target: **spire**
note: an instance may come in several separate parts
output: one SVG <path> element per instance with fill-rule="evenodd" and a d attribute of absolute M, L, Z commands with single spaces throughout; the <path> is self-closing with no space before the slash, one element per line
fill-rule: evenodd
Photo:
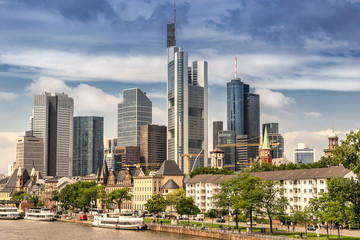
<path fill-rule="evenodd" d="M 235 79 L 237 79 L 237 58 L 235 55 Z"/>
<path fill-rule="evenodd" d="M 262 150 L 263 149 L 271 149 L 270 147 L 269 138 L 268 140 L 268 135 L 267 126 L 265 125 L 264 139 L 263 144 Z"/>

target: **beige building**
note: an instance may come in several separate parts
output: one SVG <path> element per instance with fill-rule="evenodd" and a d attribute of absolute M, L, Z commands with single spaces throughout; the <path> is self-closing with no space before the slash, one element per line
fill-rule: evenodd
<path fill-rule="evenodd" d="M 43 138 L 41 138 L 30 136 L 21 136 L 23 137 L 18 137 L 16 147 L 16 165 L 17 167 L 21 167 L 25 169 L 29 172 L 31 171 L 34 166 L 36 170 L 37 171 L 44 172 L 44 147 Z"/>
<path fill-rule="evenodd" d="M 178 188 L 183 188 L 183 174 L 176 163 L 172 160 L 166 160 L 155 175 L 147 176 L 142 176 L 134 177 L 133 198 L 133 208 L 135 211 L 142 210 L 146 210 L 145 203 L 155 195 L 158 194 L 165 196 L 170 192 L 175 190 Z"/>

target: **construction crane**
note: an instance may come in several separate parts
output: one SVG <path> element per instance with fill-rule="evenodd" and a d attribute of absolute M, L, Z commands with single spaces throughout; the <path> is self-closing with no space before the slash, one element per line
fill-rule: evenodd
<path fill-rule="evenodd" d="M 181 157 L 186 157 L 187 159 L 187 174 L 190 174 L 194 169 L 196 162 L 199 157 L 203 157 L 205 155 L 200 154 L 205 150 L 203 149 L 197 154 L 181 154 Z M 190 158 L 192 157 L 196 157 L 194 161 L 193 165 L 190 172 Z"/>
<path fill-rule="evenodd" d="M 122 164 L 123 167 L 133 167 L 140 166 L 138 167 L 143 166 L 154 166 L 159 167 L 163 164 L 161 163 L 137 163 L 135 164 Z"/>

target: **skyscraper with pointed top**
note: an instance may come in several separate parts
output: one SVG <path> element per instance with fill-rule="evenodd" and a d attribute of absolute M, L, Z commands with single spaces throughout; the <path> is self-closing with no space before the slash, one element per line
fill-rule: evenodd
<path fill-rule="evenodd" d="M 188 167 L 190 162 L 190 169 L 208 165 L 208 140 L 207 136 L 208 126 L 208 92 L 207 81 L 208 67 L 206 61 L 194 61 L 189 67 L 188 62 L 188 53 L 180 51 L 180 47 L 176 46 L 175 27 L 175 16 L 174 22 L 167 25 L 167 50 L 168 62 L 167 103 L 168 112 L 167 127 L 167 142 L 168 146 L 167 157 L 168 160 L 174 160 L 179 166 L 182 171 L 186 174 Z M 192 156 L 189 163 L 182 155 L 189 154 Z"/>

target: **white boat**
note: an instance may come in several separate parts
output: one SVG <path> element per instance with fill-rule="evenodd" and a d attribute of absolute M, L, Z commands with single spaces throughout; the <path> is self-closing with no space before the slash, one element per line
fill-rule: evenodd
<path fill-rule="evenodd" d="M 129 214 L 119 214 L 107 213 L 102 215 L 94 216 L 94 217 L 93 223 L 92 221 L 92 226 L 96 227 L 111 228 L 115 229 L 134 230 L 141 230 L 146 229 L 146 226 L 143 221 L 143 218 L 133 217 L 131 213 Z"/>
<path fill-rule="evenodd" d="M 16 207 L 12 207 L 0 206 L 0 219 L 14 220 L 19 219 L 21 218 L 20 213 L 19 213 L 17 208 Z"/>
<path fill-rule="evenodd" d="M 33 209 L 29 209 L 25 212 L 25 216 L 24 219 L 28 220 L 47 221 L 52 221 L 56 220 L 53 212 L 48 208 L 31 208 Z"/>

